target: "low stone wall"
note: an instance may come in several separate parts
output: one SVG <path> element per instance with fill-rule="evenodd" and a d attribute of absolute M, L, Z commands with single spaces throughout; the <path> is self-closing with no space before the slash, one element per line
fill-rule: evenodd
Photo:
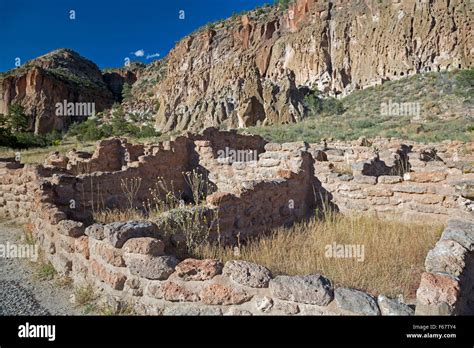
<path fill-rule="evenodd" d="M 236 149 L 243 150 L 244 138 L 227 131 L 219 141 L 218 133 L 211 131 L 213 142 L 203 137 L 180 137 L 174 141 L 148 145 L 133 145 L 117 138 L 101 142 L 93 156 L 74 152 L 67 156 L 52 154 L 44 166 L 22 165 L 9 158 L 0 162 L 0 216 L 14 218 L 29 225 L 45 256 L 59 273 L 70 276 L 77 285 L 91 284 L 114 306 L 130 305 L 139 314 L 186 314 L 190 315 L 253 314 L 302 314 L 329 315 L 350 314 L 373 315 L 412 315 L 413 308 L 381 295 L 377 298 L 355 289 L 334 288 L 330 280 L 321 275 L 293 276 L 275 276 L 265 267 L 238 260 L 222 263 L 218 260 L 179 260 L 171 252 L 172 239 L 156 221 L 133 221 L 93 225 L 90 216 L 91 200 L 98 185 L 103 188 L 104 200 L 114 206 L 126 205 L 118 197 L 121 193 L 120 183 L 123 179 L 142 178 L 145 182 L 137 195 L 135 204 L 142 202 L 158 175 L 174 181 L 185 191 L 182 172 L 197 169 L 204 172 L 217 191 L 208 195 L 205 208 L 218 213 L 219 228 L 226 242 L 233 243 L 237 239 L 256 235 L 276 226 L 289 225 L 313 212 L 316 204 L 326 200 L 343 212 L 361 211 L 374 212 L 383 216 L 416 219 L 425 218 L 439 222 L 455 217 L 464 218 L 449 223 L 441 239 L 427 257 L 426 270 L 417 293 L 417 314 L 472 314 L 473 274 L 472 251 L 473 238 L 472 187 L 472 173 L 466 164 L 470 157 L 452 165 L 433 156 L 427 161 L 416 162 L 427 153 L 424 149 L 393 147 L 385 150 L 374 158 L 366 146 L 354 147 L 348 161 L 347 149 L 339 149 L 333 144 L 322 149 L 303 143 L 282 144 L 262 143 L 261 139 L 252 136 L 251 149 L 260 151 L 256 161 L 232 161 L 218 156 L 223 146 L 232 149 L 232 139 L 237 139 Z M 350 163 L 351 173 L 343 173 L 333 170 L 338 163 Z M 106 162 L 99 160 L 108 156 L 104 148 L 114 149 L 119 154 Z M 94 166 L 104 171 L 89 172 Z M 71 209 L 71 198 L 78 205 Z M 407 163 L 409 170 L 399 171 Z"/>
<path fill-rule="evenodd" d="M 474 222 L 463 220 L 450 220 L 441 237 L 433 249 L 429 251 L 425 263 L 426 271 L 422 276 L 420 285 L 417 291 L 417 300 L 416 313 L 422 315 L 474 315 Z"/>
<path fill-rule="evenodd" d="M 224 264 L 218 260 L 204 260 L 186 259 L 180 262 L 175 256 L 166 255 L 165 244 L 160 238 L 160 232 L 156 225 L 147 221 L 137 221 L 104 225 L 95 224 L 85 228 L 83 224 L 68 220 L 35 223 L 35 234 L 48 258 L 59 273 L 71 276 L 78 286 L 91 285 L 105 296 L 108 304 L 116 308 L 128 306 L 139 314 L 154 315 L 255 315 L 263 314 L 278 315 L 413 315 L 413 309 L 406 305 L 382 296 L 377 299 L 368 294 L 354 289 L 334 288 L 330 280 L 319 274 L 303 276 L 273 276 L 270 270 L 262 266 L 239 260 L 230 261 Z"/>
<path fill-rule="evenodd" d="M 163 196 L 165 193 L 157 189 L 156 185 L 159 179 L 164 181 L 177 192 L 185 192 L 187 187 L 183 173 L 192 169 L 189 158 L 188 141 L 184 138 L 179 138 L 171 142 L 165 142 L 156 146 L 148 146 L 143 148 L 143 154 L 135 158 L 129 154 L 127 148 L 131 144 L 123 143 L 120 151 L 129 161 L 124 163 L 120 170 L 110 171 L 89 172 L 78 175 L 67 173 L 55 176 L 50 182 L 49 190 L 53 192 L 53 202 L 72 219 L 83 221 L 90 221 L 90 212 L 94 209 L 96 211 L 106 209 L 123 209 L 128 208 L 132 205 L 138 208 L 142 208 L 148 204 L 153 196 L 150 190 L 154 190 L 158 196 Z M 134 193 L 128 195 L 127 190 Z M 97 147 L 102 147 L 102 141 Z M 136 191 L 132 188 L 136 185 Z"/>
<path fill-rule="evenodd" d="M 433 153 L 430 146 L 405 145 L 386 143 L 382 146 L 386 149 L 375 155 L 372 147 L 352 145 L 342 146 L 336 143 L 325 147 L 324 155 L 315 165 L 315 174 L 329 194 L 330 199 L 343 213 L 356 211 L 375 214 L 382 217 L 400 219 L 406 221 L 434 221 L 445 223 L 452 218 L 474 219 L 474 205 L 472 191 L 474 184 L 474 154 L 462 156 L 456 152 L 457 147 L 439 146 L 439 151 Z M 321 147 L 313 144 L 311 152 L 321 151 Z"/>
<path fill-rule="evenodd" d="M 13 218 L 20 223 L 24 223 L 29 222 L 38 205 L 42 198 L 47 199 L 42 196 L 43 191 L 41 185 L 41 178 L 50 175 L 49 170 L 30 165 L 22 165 L 12 159 L 8 161 L 0 161 L 0 217 Z"/>
<path fill-rule="evenodd" d="M 285 225 L 290 225 L 294 222 L 307 216 L 314 212 L 316 202 L 315 193 L 318 189 L 317 182 L 314 176 L 314 161 L 308 150 L 308 145 L 303 143 L 285 144 L 267 144 L 264 148 L 265 152 L 261 153 L 256 161 L 231 161 L 225 158 L 214 158 L 210 142 L 196 142 L 196 150 L 200 156 L 200 165 L 208 170 L 209 180 L 217 185 L 217 192 L 207 197 L 207 205 L 218 212 L 219 227 L 223 237 L 235 242 L 238 236 L 244 238 L 262 233 L 274 227 Z"/>

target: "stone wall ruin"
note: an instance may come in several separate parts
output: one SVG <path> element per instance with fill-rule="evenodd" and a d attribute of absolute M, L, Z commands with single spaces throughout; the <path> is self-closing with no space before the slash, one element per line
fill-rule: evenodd
<path fill-rule="evenodd" d="M 330 280 L 319 274 L 303 276 L 275 276 L 263 266 L 236 260 L 224 264 L 217 260 L 180 259 L 169 252 L 168 245 L 172 242 L 155 219 L 104 224 L 92 222 L 92 201 L 98 186 L 107 208 L 127 207 L 127 201 L 122 198 L 121 180 L 142 177 L 142 185 L 133 203 L 140 207 L 157 177 L 172 179 L 180 192 L 186 193 L 186 183 L 181 178 L 183 172 L 197 169 L 205 173 L 212 187 L 206 199 L 205 208 L 218 212 L 219 229 L 225 242 L 234 243 L 239 238 L 255 236 L 273 227 L 287 225 L 312 214 L 321 204 L 330 203 L 343 213 L 356 211 L 376 214 L 386 218 L 425 219 L 444 223 L 451 219 L 440 240 L 426 258 L 426 270 L 417 293 L 416 314 L 472 314 L 472 247 L 474 236 L 472 155 L 460 149 L 473 145 L 450 142 L 439 145 L 436 153 L 428 146 L 401 144 L 380 138 L 369 147 L 365 142 L 312 144 L 300 143 L 274 144 L 257 137 L 210 129 L 199 135 L 190 135 L 157 144 L 131 144 L 122 138 L 100 141 L 94 154 L 72 152 L 65 155 L 52 153 L 42 165 L 23 165 L 10 158 L 0 160 L 0 215 L 28 225 L 46 257 L 59 273 L 70 276 L 76 284 L 90 284 L 118 306 L 129 303 L 138 314 L 195 315 L 293 314 L 314 315 L 356 314 L 363 315 L 411 315 L 414 311 L 410 306 L 382 296 L 376 298 L 358 290 L 334 287 Z M 226 149 L 258 152 L 258 159 L 245 162 L 235 162 L 219 155 Z M 71 198 L 76 202 L 75 209 L 70 206 Z"/>

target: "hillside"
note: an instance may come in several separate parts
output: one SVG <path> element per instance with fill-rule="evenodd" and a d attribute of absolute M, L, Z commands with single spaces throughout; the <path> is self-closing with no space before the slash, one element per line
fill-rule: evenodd
<path fill-rule="evenodd" d="M 341 1 L 323 2 L 312 0 L 298 0 L 286 10 L 275 7 L 262 8 L 217 23 L 213 23 L 181 40 L 160 64 L 156 64 L 142 82 L 139 78 L 133 92 L 139 101 L 154 99 L 160 106 L 156 116 L 158 128 L 163 131 L 175 130 L 202 129 L 208 126 L 220 126 L 228 128 L 299 122 L 307 115 L 304 102 L 305 90 L 317 90 L 327 95 L 344 96 L 356 90 L 428 71 L 441 71 L 472 67 L 474 63 L 473 40 L 470 30 L 473 18 L 473 4 L 468 1 L 361 1 L 347 2 Z"/>
<path fill-rule="evenodd" d="M 311 106 L 306 104 L 310 110 L 308 118 L 298 124 L 275 125 L 268 127 L 251 127 L 241 132 L 263 135 L 268 140 L 280 142 L 304 140 L 310 142 L 318 142 L 324 139 L 354 140 L 361 137 L 374 138 L 378 136 L 412 140 L 424 142 L 433 142 L 447 140 L 453 140 L 470 141 L 474 140 L 474 69 L 459 71 L 426 73 L 386 83 L 382 85 L 356 91 L 340 100 L 343 112 L 338 114 L 334 111 L 315 113 L 311 111 Z M 381 109 L 383 104 L 387 105 L 413 105 L 415 113 L 409 114 L 383 113 Z"/>
<path fill-rule="evenodd" d="M 22 106 L 29 117 L 29 130 L 38 134 L 42 134 L 54 131 L 61 131 L 67 128 L 73 121 L 72 117 L 57 114 L 55 105 L 64 101 L 75 103 L 76 102 L 94 103 L 95 110 L 100 111 L 110 107 L 114 101 L 114 97 L 104 81 L 100 70 L 94 63 L 84 58 L 75 52 L 67 49 L 59 49 L 35 59 L 16 69 L 0 74 L 0 114 L 8 114 L 10 105 L 17 104 Z M 77 118 L 78 121 L 85 118 Z"/>

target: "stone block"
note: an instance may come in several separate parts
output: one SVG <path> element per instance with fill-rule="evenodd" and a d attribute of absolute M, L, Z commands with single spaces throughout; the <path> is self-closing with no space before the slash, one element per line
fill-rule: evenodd
<path fill-rule="evenodd" d="M 227 286 L 219 284 L 210 284 L 212 285 L 205 286 L 200 293 L 201 302 L 211 305 L 225 305 L 240 304 L 249 301 L 253 296 L 242 290 L 240 290 Z"/>
<path fill-rule="evenodd" d="M 203 260 L 191 259 L 186 259 L 178 264 L 176 267 L 176 275 L 182 279 L 188 281 L 203 281 L 211 279 L 215 276 L 222 273 L 223 264 L 217 260 L 207 259 Z"/>
<path fill-rule="evenodd" d="M 270 270 L 262 266 L 246 261 L 235 260 L 233 261 L 228 261 L 225 265 L 223 270 L 223 274 L 229 277 L 233 281 L 239 284 L 246 286 L 257 288 L 262 288 L 267 287 L 272 277 Z"/>
<path fill-rule="evenodd" d="M 333 300 L 333 290 L 331 282 L 326 278 L 318 274 L 302 276 L 278 276 L 274 279 L 270 281 L 269 286 L 272 296 L 279 299 L 309 304 L 313 304 L 321 306 L 326 306 Z"/>

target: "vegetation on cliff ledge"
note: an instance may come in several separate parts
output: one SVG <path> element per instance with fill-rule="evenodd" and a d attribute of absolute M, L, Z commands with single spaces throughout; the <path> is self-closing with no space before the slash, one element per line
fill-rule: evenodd
<path fill-rule="evenodd" d="M 299 123 L 250 128 L 241 131 L 260 135 L 271 141 L 280 142 L 302 141 L 317 142 L 326 139 L 354 140 L 361 137 L 372 138 L 379 136 L 426 142 L 437 142 L 447 140 L 474 141 L 474 69 L 426 73 L 389 82 L 362 90 L 358 90 L 343 98 L 336 101 L 332 99 L 322 99 L 316 94 L 311 94 L 305 98 L 309 112 L 306 119 Z M 392 112 L 382 112 L 384 106 L 411 105 L 418 113 L 407 114 Z"/>

